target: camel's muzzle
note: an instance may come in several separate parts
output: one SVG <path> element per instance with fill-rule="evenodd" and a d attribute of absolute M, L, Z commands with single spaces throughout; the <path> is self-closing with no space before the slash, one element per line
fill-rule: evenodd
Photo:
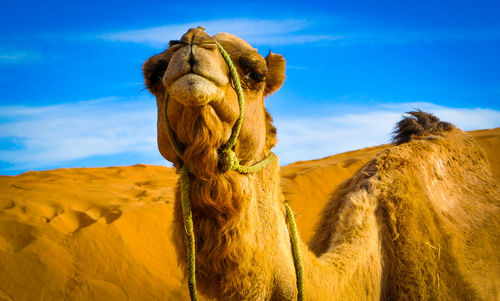
<path fill-rule="evenodd" d="M 170 94 L 178 101 L 187 106 L 202 106 L 213 100 L 222 98 L 229 82 L 228 69 L 217 48 L 215 40 L 199 28 L 192 28 L 184 35 L 180 41 L 171 42 L 170 50 L 172 54 L 168 67 L 163 78 L 163 82 Z"/>

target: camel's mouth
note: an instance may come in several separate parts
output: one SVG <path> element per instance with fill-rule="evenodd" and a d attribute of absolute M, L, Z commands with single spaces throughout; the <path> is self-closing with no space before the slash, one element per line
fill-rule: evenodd
<path fill-rule="evenodd" d="M 223 89 L 214 81 L 206 77 L 193 73 L 187 73 L 172 82 L 168 87 L 169 93 L 177 100 L 187 106 L 203 106 L 209 103 L 210 101 L 222 98 L 224 94 Z"/>

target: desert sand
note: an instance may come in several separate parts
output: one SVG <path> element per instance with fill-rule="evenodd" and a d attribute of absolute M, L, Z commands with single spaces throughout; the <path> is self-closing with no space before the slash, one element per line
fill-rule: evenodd
<path fill-rule="evenodd" d="M 172 216 L 172 207 L 177 177 L 174 169 L 160 166 L 135 165 L 127 167 L 61 169 L 37 172 L 27 172 L 17 176 L 0 176 L 0 300 L 188 300 L 187 289 L 177 264 L 169 233 Z M 340 184 L 351 176 L 387 146 L 383 145 L 344 153 L 316 160 L 297 162 L 281 168 L 282 180 L 281 185 L 286 199 L 294 209 L 300 234 L 306 242 L 311 237 L 321 209 Z M 487 154 L 494 176 L 500 181 L 500 128 L 470 132 Z"/>

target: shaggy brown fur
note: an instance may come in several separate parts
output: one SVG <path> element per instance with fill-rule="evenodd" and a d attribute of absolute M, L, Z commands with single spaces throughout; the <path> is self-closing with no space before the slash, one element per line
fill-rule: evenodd
<path fill-rule="evenodd" d="M 445 122 L 440 121 L 439 118 L 432 114 L 417 110 L 418 111 L 406 112 L 411 116 L 406 116 L 400 121 L 396 124 L 396 128 L 393 133 L 393 143 L 397 144 L 401 144 L 410 141 L 413 136 L 434 135 L 439 135 L 444 131 L 448 131 L 455 127 L 451 123 Z"/>
<path fill-rule="evenodd" d="M 498 185 L 490 173 L 486 157 L 472 138 L 458 129 L 453 129 L 437 139 L 420 139 L 386 150 L 366 165 L 351 179 L 341 186 L 323 212 L 315 234 L 310 243 L 311 249 L 318 255 L 327 252 L 336 236 L 349 222 L 342 218 L 343 212 L 351 210 L 352 194 L 364 189 L 377 205 L 374 214 L 377 220 L 383 268 L 380 291 L 382 300 L 497 300 L 500 296 L 500 258 L 498 254 L 500 242 L 500 193 Z"/>
<path fill-rule="evenodd" d="M 399 123 L 395 138 L 396 143 L 412 140 L 408 143 L 392 147 L 367 164 L 338 190 L 324 210 L 309 248 L 302 243 L 306 294 L 309 300 L 459 300 L 478 299 L 491 300 L 499 298 L 500 261 L 498 255 L 500 220 L 499 188 L 489 172 L 485 156 L 469 136 L 429 114 L 418 111 Z M 221 173 L 218 168 L 218 149 L 228 138 L 238 114 L 237 98 L 229 80 L 227 67 L 220 54 L 213 46 L 214 39 L 220 42 L 230 54 L 242 80 L 246 99 L 245 116 L 235 153 L 243 164 L 252 164 L 265 157 L 276 142 L 276 131 L 263 103 L 264 96 L 277 90 L 284 80 L 284 58 L 271 52 L 265 60 L 246 42 L 230 34 L 207 35 L 201 27 L 190 30 L 164 52 L 148 60 L 144 65 L 144 75 L 147 87 L 158 99 L 158 143 L 161 154 L 178 168 L 182 163 L 171 147 L 166 132 L 166 115 L 185 151 L 182 159 L 192 174 L 191 200 L 196 241 L 196 276 L 199 290 L 203 295 L 220 300 L 295 300 L 297 295 L 295 271 L 280 189 L 279 165 L 277 161 L 255 174 L 243 175 L 233 171 Z M 185 268 L 186 252 L 179 191 L 176 198 L 173 238 L 181 265 Z M 163 99 L 166 88 L 172 95 L 165 115 Z M 434 139 L 415 139 L 427 133 L 440 134 Z"/>

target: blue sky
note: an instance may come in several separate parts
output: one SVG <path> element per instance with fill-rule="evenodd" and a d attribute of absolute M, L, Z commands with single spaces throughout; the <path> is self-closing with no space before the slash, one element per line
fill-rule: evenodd
<path fill-rule="evenodd" d="M 140 163 L 167 164 L 156 150 L 155 101 L 144 88 L 140 66 L 150 56 L 163 50 L 170 39 L 178 39 L 190 27 L 201 25 L 211 34 L 226 31 L 246 39 L 264 55 L 270 50 L 284 55 L 287 60 L 287 78 L 283 88 L 266 100 L 266 105 L 274 117 L 280 141 L 276 149 L 282 164 L 321 157 L 349 150 L 386 143 L 393 126 L 405 111 L 418 108 L 432 112 L 466 130 L 500 127 L 500 5 L 498 1 L 331 1 L 302 1 L 252 2 L 214 1 L 201 6 L 194 3 L 171 4 L 167 1 L 141 3 L 128 1 L 0 1 L 0 174 L 17 174 L 25 171 L 67 167 L 125 165 Z"/>

